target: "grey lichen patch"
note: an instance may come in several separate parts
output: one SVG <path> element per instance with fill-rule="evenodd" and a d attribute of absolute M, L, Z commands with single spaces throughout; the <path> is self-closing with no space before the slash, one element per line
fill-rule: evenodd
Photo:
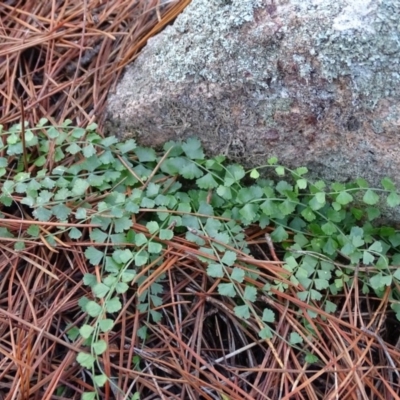
<path fill-rule="evenodd" d="M 260 0 L 213 0 L 207 1 L 193 0 L 185 12 L 177 18 L 173 28 L 166 31 L 163 46 L 159 48 L 155 56 L 156 62 L 161 65 L 167 64 L 172 67 L 167 70 L 160 68 L 151 72 L 156 79 L 180 82 L 188 78 L 192 79 L 196 82 L 206 81 L 215 82 L 235 83 L 238 79 L 237 72 L 244 71 L 255 55 L 244 52 L 236 55 L 241 38 L 240 31 L 235 29 L 244 24 L 253 21 L 254 15 L 254 10 L 264 3 Z M 222 65 L 217 70 L 214 65 Z"/>
<path fill-rule="evenodd" d="M 315 48 L 322 67 L 322 74 L 330 80 L 346 75 L 351 78 L 352 88 L 355 98 L 364 107 L 369 107 L 373 108 L 380 99 L 388 97 L 400 97 L 400 3 L 396 1 L 356 1 L 352 0 L 345 9 L 340 12 L 333 20 L 332 28 L 318 35 L 315 42 Z"/>

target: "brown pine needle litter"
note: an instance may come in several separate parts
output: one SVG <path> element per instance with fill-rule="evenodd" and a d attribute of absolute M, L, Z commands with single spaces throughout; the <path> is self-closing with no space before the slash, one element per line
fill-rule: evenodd
<path fill-rule="evenodd" d="M 105 338 L 109 349 L 100 357 L 102 368 L 111 379 L 100 392 L 101 399 L 130 399 L 133 393 L 140 392 L 140 399 L 273 400 L 315 399 L 344 400 L 396 399 L 400 397 L 398 323 L 388 311 L 388 293 L 382 300 L 362 295 L 356 279 L 347 292 L 330 299 L 340 310 L 333 316 L 316 306 L 304 304 L 296 295 L 299 288 L 290 282 L 279 258 L 281 254 L 268 239 L 268 232 L 254 225 L 247 230 L 247 239 L 252 249 L 252 257 L 235 250 L 237 258 L 261 270 L 261 278 L 251 283 L 260 288 L 267 282 L 280 281 L 289 286 L 284 294 L 276 290 L 274 298 L 262 297 L 253 305 L 259 314 L 266 305 L 275 310 L 274 337 L 270 340 L 260 340 L 258 322 L 252 317 L 244 322 L 234 314 L 235 300 L 215 294 L 219 281 L 206 275 L 206 266 L 195 257 L 201 254 L 199 248 L 179 235 L 165 242 L 164 261 L 140 286 L 134 285 L 123 297 L 123 308 L 115 317 L 116 326 Z M 93 121 L 100 122 L 107 94 L 115 84 L 125 65 L 132 61 L 149 38 L 171 22 L 190 1 L 140 1 L 126 0 L 46 1 L 6 0 L 0 6 L 0 124 L 9 125 L 21 120 L 21 98 L 27 121 L 35 125 L 43 116 L 56 124 L 68 118 L 83 126 Z M 82 282 L 84 273 L 99 274 L 98 268 L 88 264 L 83 253 L 92 243 L 88 235 L 94 226 L 88 224 L 80 242 L 69 242 L 61 233 L 58 237 L 54 248 L 45 239 L 46 233 L 55 232 L 60 223 L 38 223 L 42 233 L 38 241 L 26 241 L 25 251 L 14 252 L 15 239 L 0 237 L 0 400 L 23 399 L 79 399 L 83 391 L 93 391 L 92 377 L 75 360 L 77 352 L 82 351 L 81 342 L 71 342 L 66 334 L 67 324 L 81 324 L 84 319 L 77 302 L 82 296 L 92 296 Z M 146 288 L 164 273 L 163 305 L 157 308 L 163 314 L 162 322 L 155 324 L 147 321 L 147 313 L 139 313 L 133 294 Z M 3 213 L 0 217 L 0 227 L 5 227 L 21 238 L 31 223 L 18 206 L 13 215 Z M 148 325 L 148 337 L 144 344 L 136 335 L 140 325 Z M 301 346 L 288 345 L 292 331 L 304 339 Z M 151 237 L 138 218 L 133 229 Z M 320 361 L 309 364 L 304 359 L 309 352 L 317 355 Z"/>
<path fill-rule="evenodd" d="M 20 99 L 22 99 L 29 122 L 36 124 L 41 117 L 46 117 L 52 122 L 59 122 L 69 118 L 79 125 L 83 125 L 94 120 L 99 121 L 104 113 L 104 106 L 107 95 L 128 63 L 133 61 L 147 41 L 169 23 L 189 4 L 191 0 L 120 0 L 116 1 L 92 0 L 62 0 L 42 1 L 8 0 L 0 3 L 0 124 L 9 124 L 20 120 Z"/>

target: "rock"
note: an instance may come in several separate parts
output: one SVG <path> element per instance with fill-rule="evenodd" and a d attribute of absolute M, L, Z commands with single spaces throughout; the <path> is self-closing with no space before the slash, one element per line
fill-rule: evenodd
<path fill-rule="evenodd" d="M 194 0 L 172 25 L 150 41 L 138 59 L 126 69 L 125 75 L 108 101 L 107 131 L 120 137 L 132 137 L 142 144 L 156 147 L 171 139 L 182 139 L 193 136 L 200 137 L 208 154 L 222 153 L 248 166 L 263 165 L 270 156 L 277 156 L 281 163 L 292 166 L 307 166 L 314 175 L 329 180 L 345 180 L 362 176 L 377 186 L 383 176 L 390 176 L 400 185 L 400 6 L 397 0 Z"/>

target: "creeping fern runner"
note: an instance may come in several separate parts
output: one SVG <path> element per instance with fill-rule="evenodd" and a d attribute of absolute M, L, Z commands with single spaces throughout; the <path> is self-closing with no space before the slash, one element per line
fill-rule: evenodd
<path fill-rule="evenodd" d="M 115 315 L 123 306 L 122 297 L 128 293 L 135 298 L 136 305 L 151 323 L 160 323 L 163 315 L 156 309 L 162 305 L 164 271 L 160 268 L 167 248 L 166 243 L 183 234 L 193 245 L 193 252 L 187 257 L 195 257 L 205 266 L 208 275 L 216 280 L 219 295 L 236 298 L 235 315 L 245 323 L 251 317 L 257 321 L 260 339 L 269 340 L 274 336 L 274 295 L 296 285 L 298 300 L 311 305 L 318 305 L 328 314 L 336 311 L 336 306 L 329 297 L 340 292 L 355 279 L 360 279 L 364 293 L 372 292 L 381 297 L 390 286 L 392 307 L 400 321 L 400 280 L 400 233 L 393 227 L 373 225 L 373 221 L 382 215 L 377 205 L 384 200 L 390 208 L 400 205 L 400 197 L 393 182 L 389 178 L 382 179 L 382 189 L 370 188 L 365 180 L 359 178 L 352 184 L 313 182 L 306 179 L 307 168 L 289 169 L 279 165 L 276 158 L 269 159 L 267 165 L 247 171 L 240 165 L 227 163 L 224 156 L 206 158 L 198 139 L 189 139 L 184 143 L 169 142 L 164 145 L 164 154 L 159 154 L 153 149 L 137 146 L 134 140 L 119 142 L 114 137 L 102 138 L 97 132 L 95 123 L 85 129 L 70 126 L 70 120 L 58 127 L 49 127 L 44 119 L 34 128 L 16 125 L 6 132 L 0 132 L 1 221 L 7 221 L 10 209 L 17 207 L 30 226 L 23 234 L 11 232 L 5 225 L 0 226 L 0 237 L 15 240 L 15 251 L 23 251 L 27 242 L 42 241 L 51 249 L 56 249 L 66 241 L 78 241 L 87 234 L 91 238 L 84 255 L 98 273 L 85 274 L 82 281 L 90 290 L 90 296 L 81 298 L 80 306 L 86 317 L 82 324 L 69 327 L 68 333 L 71 340 L 81 339 L 86 349 L 77 355 L 78 362 L 89 371 L 95 387 L 102 387 L 109 378 L 104 371 L 99 357 L 107 350 L 106 336 L 115 326 Z M 247 236 L 248 228 L 255 225 L 263 230 L 272 259 L 280 263 L 280 270 L 265 272 L 251 264 L 252 252 Z M 293 331 L 290 337 L 291 345 L 298 345 L 303 338 Z M 137 331 L 142 341 L 146 340 L 146 324 Z M 275 172 L 276 180 L 266 179 L 265 169 Z M 95 391 L 83 394 L 86 400 L 95 398 L 99 394 Z M 257 301 L 263 303 L 262 312 L 259 316 L 254 305 Z M 309 317 L 316 314 L 310 307 Z"/>

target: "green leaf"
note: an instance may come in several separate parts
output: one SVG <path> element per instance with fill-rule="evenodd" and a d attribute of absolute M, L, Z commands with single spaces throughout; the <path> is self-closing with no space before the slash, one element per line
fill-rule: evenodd
<path fill-rule="evenodd" d="M 111 319 L 100 319 L 102 320 L 98 321 L 99 327 L 100 329 L 103 333 L 111 331 L 114 325 L 114 321 Z"/>
<path fill-rule="evenodd" d="M 68 234 L 71 239 L 79 239 L 82 235 L 82 233 L 78 228 L 74 227 L 73 228 L 72 227 L 68 233 Z"/>
<path fill-rule="evenodd" d="M 135 149 L 135 153 L 138 157 L 140 163 L 156 161 L 157 160 L 157 156 L 155 150 L 151 148 L 143 147 L 138 147 Z"/>
<path fill-rule="evenodd" d="M 319 360 L 320 359 L 316 356 L 310 353 L 308 353 L 305 358 L 305 361 L 310 364 L 313 364 L 318 362 Z"/>
<path fill-rule="evenodd" d="M 92 265 L 99 265 L 104 255 L 104 253 L 91 246 L 92 247 L 88 247 L 85 251 L 85 256 Z"/>
<path fill-rule="evenodd" d="M 238 193 L 237 196 L 236 200 L 243 204 L 246 204 L 253 201 L 254 200 L 260 199 L 263 195 L 263 191 L 260 186 L 254 185 L 252 185 L 254 186 L 241 188 Z"/>
<path fill-rule="evenodd" d="M 238 267 L 234 267 L 231 274 L 231 279 L 232 279 L 240 283 L 242 283 L 244 280 L 245 274 L 244 270 Z"/>
<path fill-rule="evenodd" d="M 95 122 L 93 122 L 91 123 L 86 126 L 86 130 L 90 131 L 94 131 L 97 130 L 98 126 Z M 115 137 L 110 137 L 113 138 Z"/>
<path fill-rule="evenodd" d="M 369 205 L 374 205 L 379 202 L 379 197 L 375 192 L 370 189 L 368 189 L 365 193 L 363 197 L 364 204 L 365 203 Z"/>
<path fill-rule="evenodd" d="M 288 235 L 288 234 L 282 226 L 278 226 L 271 234 L 271 237 L 274 242 L 281 242 L 287 240 L 289 236 Z"/>
<path fill-rule="evenodd" d="M 382 185 L 384 188 L 385 189 L 389 191 L 396 191 L 396 189 L 395 185 L 391 179 L 386 177 L 381 180 Z"/>
<path fill-rule="evenodd" d="M 316 211 L 324 207 L 325 203 L 325 193 L 321 192 L 319 192 L 310 200 L 308 204 L 312 210 Z"/>
<path fill-rule="evenodd" d="M 145 326 L 142 326 L 142 327 L 138 329 L 137 334 L 137 335 L 140 339 L 145 340 L 147 337 L 147 326 L 143 325 Z"/>
<path fill-rule="evenodd" d="M 151 241 L 148 245 L 148 252 L 154 254 L 160 254 L 162 251 L 162 245 L 159 243 Z"/>
<path fill-rule="evenodd" d="M 236 296 L 236 292 L 235 287 L 233 283 L 220 283 L 218 286 L 218 293 L 223 296 L 234 297 Z"/>
<path fill-rule="evenodd" d="M 229 187 L 223 186 L 219 186 L 217 189 L 217 194 L 223 198 L 223 199 L 228 200 L 232 199 L 232 191 Z"/>
<path fill-rule="evenodd" d="M 52 215 L 52 211 L 44 207 L 39 207 L 33 211 L 33 215 L 40 221 L 44 221 L 45 222 L 49 221 Z"/>
<path fill-rule="evenodd" d="M 256 219 L 258 210 L 258 205 L 253 203 L 254 204 L 248 203 L 241 208 L 239 212 L 246 222 L 252 222 Z"/>
<path fill-rule="evenodd" d="M 79 352 L 76 359 L 77 359 L 77 362 L 83 367 L 90 370 L 93 368 L 95 360 L 96 360 L 92 355 L 87 353 Z"/>
<path fill-rule="evenodd" d="M 211 205 L 204 202 L 201 202 L 197 211 L 199 214 L 213 216 L 214 214 L 214 210 L 212 206 Z"/>
<path fill-rule="evenodd" d="M 142 250 L 135 254 L 135 265 L 139 267 L 144 265 L 147 263 L 149 256 L 149 255 L 146 251 Z"/>
<path fill-rule="evenodd" d="M 319 290 L 327 289 L 329 287 L 329 283 L 328 281 L 324 279 L 323 279 L 318 278 L 314 279 L 314 284 L 316 289 Z"/>
<path fill-rule="evenodd" d="M 383 249 L 382 244 L 380 241 L 376 241 L 371 245 L 370 245 L 368 249 L 373 252 L 382 253 Z"/>
<path fill-rule="evenodd" d="M 107 349 L 107 343 L 102 339 L 92 343 L 93 352 L 94 351 L 96 355 L 100 355 L 104 353 Z"/>
<path fill-rule="evenodd" d="M 231 266 L 235 263 L 237 258 L 237 254 L 235 252 L 227 250 L 223 256 L 221 261 L 226 265 Z"/>
<path fill-rule="evenodd" d="M 295 242 L 296 243 L 301 247 L 307 246 L 306 245 L 310 242 L 309 241 L 302 233 L 296 233 L 293 238 Z"/>
<path fill-rule="evenodd" d="M 324 304 L 324 308 L 327 313 L 335 313 L 337 309 L 337 305 L 328 300 L 326 300 Z"/>
<path fill-rule="evenodd" d="M 352 243 L 355 247 L 359 247 L 363 246 L 365 242 L 364 241 L 360 236 L 355 236 L 353 237 L 352 238 Z"/>
<path fill-rule="evenodd" d="M 275 313 L 271 310 L 267 308 L 266 307 L 263 311 L 263 314 L 262 319 L 264 322 L 268 322 L 272 323 L 275 322 Z"/>
<path fill-rule="evenodd" d="M 370 283 L 371 287 L 375 290 L 383 289 L 386 286 L 390 286 L 392 282 L 392 276 L 388 275 L 385 276 L 381 273 L 380 273 L 370 278 Z"/>
<path fill-rule="evenodd" d="M 348 256 L 352 254 L 356 249 L 354 245 L 350 242 L 346 242 L 342 248 L 341 251 L 344 255 Z"/>
<path fill-rule="evenodd" d="M 89 144 L 82 149 L 82 154 L 83 152 L 84 157 L 88 158 L 96 154 L 96 150 L 93 144 Z"/>
<path fill-rule="evenodd" d="M 103 282 L 106 286 L 110 288 L 115 286 L 114 285 L 118 282 L 118 276 L 114 275 L 108 275 L 102 278 Z"/>
<path fill-rule="evenodd" d="M 76 127 L 72 130 L 71 135 L 71 136 L 77 139 L 81 138 L 82 137 L 86 134 L 86 130 L 84 128 L 78 127 Z M 53 134 L 52 136 L 54 136 Z"/>
<path fill-rule="evenodd" d="M 130 286 L 123 282 L 119 282 L 115 285 L 115 289 L 118 294 L 122 294 L 127 292 Z"/>
<path fill-rule="evenodd" d="M 307 187 L 308 181 L 305 179 L 298 179 L 296 182 L 297 185 L 299 189 L 306 189 Z"/>
<path fill-rule="evenodd" d="M 106 296 L 110 289 L 108 286 L 102 283 L 98 283 L 92 287 L 93 295 L 99 298 L 103 298 Z"/>
<path fill-rule="evenodd" d="M 96 398 L 97 394 L 97 392 L 84 392 L 83 394 L 82 392 L 81 400 L 94 400 Z"/>
<path fill-rule="evenodd" d="M 260 330 L 258 334 L 261 339 L 272 339 L 273 335 L 272 331 L 271 330 L 268 326 L 264 326 L 264 328 Z"/>
<path fill-rule="evenodd" d="M 285 168 L 283 166 L 279 166 L 275 168 L 275 170 L 278 176 L 284 176 L 285 174 Z"/>
<path fill-rule="evenodd" d="M 353 199 L 352 195 L 347 192 L 341 192 L 336 198 L 336 202 L 340 204 L 341 205 L 346 205 L 353 201 Z"/>
<path fill-rule="evenodd" d="M 160 228 L 160 227 L 156 221 L 151 221 L 146 224 L 146 227 L 151 234 L 156 233 Z"/>
<path fill-rule="evenodd" d="M 293 193 L 293 186 L 288 183 L 289 182 L 283 181 L 279 181 L 276 185 L 276 190 L 280 193 L 284 195 L 291 194 Z"/>
<path fill-rule="evenodd" d="M 226 169 L 226 173 L 224 181 L 224 185 L 229 187 L 230 186 L 239 181 L 245 176 L 245 171 L 244 169 L 241 165 L 235 164 L 231 165 L 229 165 Z"/>
<path fill-rule="evenodd" d="M 250 311 L 249 306 L 245 304 L 246 305 L 237 306 L 233 309 L 236 316 L 243 319 L 247 319 L 250 318 Z"/>
<path fill-rule="evenodd" d="M 211 263 L 213 264 L 209 264 L 207 268 L 207 275 L 214 278 L 223 278 L 224 276 L 224 270 L 222 265 L 217 263 Z"/>
<path fill-rule="evenodd" d="M 102 312 L 102 308 L 100 305 L 93 301 L 88 301 L 86 304 L 85 309 L 88 314 L 92 317 L 98 317 Z"/>
<path fill-rule="evenodd" d="M 107 240 L 108 236 L 108 234 L 97 228 L 94 228 L 90 233 L 90 237 L 93 242 L 98 243 L 103 243 Z"/>
<path fill-rule="evenodd" d="M 358 178 L 357 180 L 356 178 L 356 182 L 359 187 L 364 189 L 368 189 L 369 186 L 367 181 L 366 180 L 362 178 Z"/>
<path fill-rule="evenodd" d="M 294 345 L 298 344 L 303 343 L 303 338 L 296 332 L 291 332 L 289 339 L 289 343 L 292 345 Z"/>
<path fill-rule="evenodd" d="M 311 208 L 307 207 L 301 213 L 301 214 L 304 218 L 306 221 L 310 222 L 314 220 L 315 220 L 316 216 L 313 212 Z M 319 207 L 320 204 L 321 203 L 317 203 Z M 312 202 L 314 198 L 310 201 Z"/>
<path fill-rule="evenodd" d="M 74 341 L 79 337 L 80 333 L 79 334 L 79 329 L 75 326 L 76 327 L 67 328 L 67 335 L 69 339 L 69 340 Z"/>
<path fill-rule="evenodd" d="M 103 374 L 99 375 L 95 375 L 94 374 L 93 379 L 95 383 L 98 387 L 103 387 L 107 381 L 108 380 L 107 375 Z"/>
<path fill-rule="evenodd" d="M 182 143 L 182 145 L 181 146 L 187 157 L 193 159 L 204 159 L 204 155 L 203 151 L 201 147 L 201 141 L 196 138 L 188 138 L 186 142 Z"/>
<path fill-rule="evenodd" d="M 72 193 L 76 196 L 82 196 L 90 186 L 88 182 L 85 180 L 79 178 L 75 180 L 72 190 Z"/>
<path fill-rule="evenodd" d="M 316 300 L 318 301 L 322 299 L 322 294 L 316 290 L 312 289 L 310 290 L 311 300 Z"/>
<path fill-rule="evenodd" d="M 266 200 L 266 201 L 262 203 L 260 207 L 264 214 L 271 217 L 275 218 L 278 213 L 279 215 L 279 211 L 278 208 L 276 204 L 273 200 Z"/>
<path fill-rule="evenodd" d="M 135 235 L 135 245 L 139 247 L 140 247 L 147 243 L 147 239 L 145 235 L 142 233 L 140 233 Z"/>
<path fill-rule="evenodd" d="M 296 203 L 295 203 L 292 201 L 287 199 L 283 201 L 278 207 L 282 214 L 286 216 L 291 214 L 295 211 L 296 207 Z"/>
<path fill-rule="evenodd" d="M 199 188 L 202 189 L 206 190 L 215 188 L 219 186 L 217 182 L 215 180 L 213 176 L 209 173 L 207 173 L 207 174 L 197 180 L 196 182 Z"/>
<path fill-rule="evenodd" d="M 81 150 L 81 148 L 77 143 L 73 142 L 66 148 L 66 151 L 71 154 L 74 155 L 80 152 Z"/>
<path fill-rule="evenodd" d="M 120 311 L 122 307 L 122 305 L 118 297 L 114 297 L 114 298 L 107 300 L 105 304 L 106 310 L 109 313 L 114 313 Z"/>
<path fill-rule="evenodd" d="M 136 144 L 135 140 L 131 139 L 127 140 L 125 142 L 119 143 L 116 145 L 117 149 L 123 154 L 129 153 L 130 152 L 136 148 Z"/>
<path fill-rule="evenodd" d="M 298 298 L 302 301 L 306 301 L 308 300 L 309 292 L 307 291 L 300 291 L 302 292 L 297 292 L 297 294 L 296 294 Z"/>
<path fill-rule="evenodd" d="M 129 229 L 130 229 L 133 224 L 133 222 L 131 218 L 127 217 L 123 217 L 119 218 L 115 218 L 114 221 L 114 229 L 115 233 L 121 233 Z"/>
<path fill-rule="evenodd" d="M 389 239 L 390 242 L 393 247 L 398 247 L 400 244 L 400 233 L 396 233 L 396 234 L 390 236 Z"/>
<path fill-rule="evenodd" d="M 185 160 L 188 161 L 178 172 L 186 179 L 190 179 L 199 178 L 204 175 L 204 173 L 194 162 L 190 160 Z"/>
<path fill-rule="evenodd" d="M 159 233 L 159 238 L 162 240 L 171 240 L 173 238 L 174 234 L 173 230 L 167 229 L 161 229 Z"/>
<path fill-rule="evenodd" d="M 27 233 L 33 237 L 38 237 L 40 233 L 40 227 L 37 225 L 32 225 L 27 229 Z M 1 237 L 5 237 L 4 234 L 1 234 Z"/>
<path fill-rule="evenodd" d="M 150 310 L 150 314 L 153 322 L 156 323 L 160 322 L 162 318 L 162 314 L 159 312 L 154 310 Z"/>
<path fill-rule="evenodd" d="M 134 270 L 126 270 L 122 273 L 121 280 L 123 282 L 132 282 L 136 275 L 136 271 Z"/>
<path fill-rule="evenodd" d="M 392 192 L 388 195 L 387 200 L 387 204 L 391 207 L 397 207 L 399 204 L 400 206 L 400 197 L 396 192 Z"/>
<path fill-rule="evenodd" d="M 373 255 L 367 251 L 364 251 L 363 254 L 363 264 L 368 265 L 369 265 L 373 263 L 375 259 L 374 255 Z"/>
<path fill-rule="evenodd" d="M 78 219 L 86 219 L 87 214 L 87 210 L 84 208 L 79 208 L 76 210 L 75 217 Z"/>
<path fill-rule="evenodd" d="M 369 221 L 373 221 L 374 219 L 379 218 L 381 214 L 379 209 L 374 207 L 366 207 L 367 215 Z"/>
<path fill-rule="evenodd" d="M 257 179 L 261 176 L 260 175 L 257 169 L 253 169 L 250 174 L 250 177 L 253 179 Z"/>
<path fill-rule="evenodd" d="M 91 287 L 98 283 L 97 280 L 96 276 L 92 274 L 88 273 L 85 273 L 83 277 L 83 281 L 84 285 Z"/>
<path fill-rule="evenodd" d="M 296 175 L 301 176 L 307 173 L 308 171 L 309 170 L 305 167 L 298 167 L 297 169 L 296 167 L 295 174 L 298 174 Z"/>
<path fill-rule="evenodd" d="M 246 286 L 245 289 L 243 297 L 244 299 L 249 301 L 251 302 L 255 302 L 257 298 L 257 290 L 255 287 L 251 286 Z"/>
<path fill-rule="evenodd" d="M 85 312 L 86 312 L 86 307 L 90 300 L 85 296 L 83 296 L 78 300 L 78 304 L 82 311 Z"/>
<path fill-rule="evenodd" d="M 111 145 L 118 143 L 118 139 L 114 136 L 110 136 L 101 140 L 100 144 L 106 148 L 110 148 Z"/>
<path fill-rule="evenodd" d="M 331 222 L 327 222 L 321 226 L 321 228 L 325 234 L 330 235 L 328 236 L 335 234 L 337 230 L 336 225 Z"/>
<path fill-rule="evenodd" d="M 208 219 L 206 224 L 204 227 L 204 229 L 210 237 L 215 237 L 218 233 L 221 228 L 222 224 L 218 220 L 209 218 L 211 219 Z"/>
<path fill-rule="evenodd" d="M 270 157 L 267 161 L 268 165 L 274 165 L 278 162 L 278 158 L 276 157 Z"/>
<path fill-rule="evenodd" d="M 85 339 L 88 339 L 90 337 L 94 330 L 94 327 L 90 326 L 91 325 L 84 324 L 79 330 L 80 335 Z"/>
<path fill-rule="evenodd" d="M 364 232 L 363 228 L 357 226 L 353 226 L 351 229 L 350 236 L 353 237 L 362 237 L 364 236 Z"/>

